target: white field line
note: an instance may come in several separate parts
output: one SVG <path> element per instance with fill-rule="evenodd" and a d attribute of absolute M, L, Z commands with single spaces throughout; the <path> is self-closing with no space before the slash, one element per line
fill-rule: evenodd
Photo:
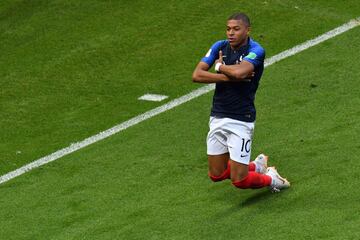
<path fill-rule="evenodd" d="M 165 95 L 153 94 L 146 94 L 138 98 L 138 100 L 153 101 L 157 101 L 159 102 L 164 100 L 169 97 Z"/>
<path fill-rule="evenodd" d="M 210 84 L 197 89 L 187 94 L 149 111 L 139 115 L 102 132 L 78 142 L 32 162 L 6 174 L 0 177 L 0 184 L 4 183 L 31 170 L 39 167 L 85 147 L 89 145 L 97 142 L 124 130 L 139 123 L 171 109 L 182 104 L 211 91 L 214 89 L 214 85 Z M 296 54 L 322 42 L 334 37 L 360 25 L 360 16 L 336 28 L 313 39 L 305 42 L 292 48 L 282 52 L 265 60 L 265 68 L 281 60 Z"/>
<path fill-rule="evenodd" d="M 294 47 L 284 51 L 270 58 L 265 60 L 265 67 L 269 66 L 281 60 L 296 54 L 309 48 L 327 40 L 343 33 L 351 29 L 360 25 L 360 17 L 358 17 L 358 18 L 350 20 L 349 22 L 342 25 L 313 39 L 307 41 Z"/>

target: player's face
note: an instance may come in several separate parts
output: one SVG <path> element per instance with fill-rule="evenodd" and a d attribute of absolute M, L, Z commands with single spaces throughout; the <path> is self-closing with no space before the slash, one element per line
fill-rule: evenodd
<path fill-rule="evenodd" d="M 249 27 L 240 20 L 229 20 L 227 23 L 227 29 L 226 33 L 231 47 L 233 48 L 237 48 L 243 45 L 245 45 L 250 31 L 250 27 Z"/>

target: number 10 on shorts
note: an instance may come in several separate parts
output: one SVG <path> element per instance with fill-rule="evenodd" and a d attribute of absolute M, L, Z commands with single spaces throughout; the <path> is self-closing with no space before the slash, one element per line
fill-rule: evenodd
<path fill-rule="evenodd" d="M 244 149 L 246 153 L 249 153 L 251 148 L 251 141 L 250 139 L 240 138 L 242 139 L 242 143 L 241 152 L 244 152 Z"/>

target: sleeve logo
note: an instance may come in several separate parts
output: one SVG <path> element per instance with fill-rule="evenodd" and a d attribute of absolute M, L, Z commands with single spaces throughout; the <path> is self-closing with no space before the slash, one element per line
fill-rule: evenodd
<path fill-rule="evenodd" d="M 206 53 L 205 57 L 209 57 L 211 53 L 212 49 L 208 49 L 210 50 Z"/>
<path fill-rule="evenodd" d="M 257 57 L 256 53 L 252 52 L 250 52 L 246 57 L 246 58 L 254 60 L 252 59 L 255 59 Z"/>

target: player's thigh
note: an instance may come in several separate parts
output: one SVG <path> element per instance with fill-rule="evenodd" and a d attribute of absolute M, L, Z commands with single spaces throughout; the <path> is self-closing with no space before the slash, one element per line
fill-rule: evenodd
<path fill-rule="evenodd" d="M 229 153 L 223 153 L 225 154 L 213 155 L 208 155 L 208 159 L 209 169 L 210 174 L 214 176 L 220 176 L 226 169 L 228 164 L 229 158 Z"/>
<path fill-rule="evenodd" d="M 248 165 L 250 161 L 252 140 L 253 136 L 254 124 L 252 123 L 241 122 L 239 121 L 240 122 L 236 122 L 232 125 L 232 131 L 230 135 L 228 136 L 227 141 L 227 145 L 229 150 L 230 158 L 231 159 L 236 162 L 241 164 Z"/>
<path fill-rule="evenodd" d="M 222 119 L 218 119 L 214 117 L 211 117 L 209 123 L 209 130 L 206 141 L 207 145 L 207 154 L 213 156 L 219 156 L 228 153 L 227 140 L 227 133 L 223 130 L 222 125 L 223 125 L 223 121 Z"/>
<path fill-rule="evenodd" d="M 227 134 L 223 131 L 222 126 L 223 124 L 222 119 L 211 117 L 209 123 L 209 131 L 207 137 L 207 151 L 209 167 L 209 173 L 214 176 L 219 176 L 226 170 L 229 158 L 229 155 L 227 145 Z"/>

